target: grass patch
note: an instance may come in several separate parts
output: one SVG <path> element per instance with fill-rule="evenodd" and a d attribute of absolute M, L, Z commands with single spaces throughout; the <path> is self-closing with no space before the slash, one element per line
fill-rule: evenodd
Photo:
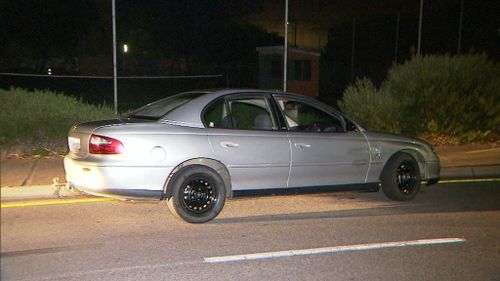
<path fill-rule="evenodd" d="M 66 96 L 60 93 L 36 90 L 32 91 L 16 88 L 11 88 L 7 90 L 0 89 L 0 147 L 3 155 L 12 154 L 36 156 L 49 156 L 55 154 L 65 154 L 67 150 L 67 135 L 70 128 L 75 124 L 87 121 L 112 118 L 115 116 L 112 108 L 106 105 L 96 106 L 85 103 L 73 97 Z"/>

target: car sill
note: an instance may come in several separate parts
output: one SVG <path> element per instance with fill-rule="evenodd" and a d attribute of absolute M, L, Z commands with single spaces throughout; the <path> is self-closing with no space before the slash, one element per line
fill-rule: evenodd
<path fill-rule="evenodd" d="M 298 194 L 326 193 L 328 192 L 351 191 L 377 191 L 379 188 L 379 183 L 377 182 L 375 183 L 352 184 L 342 185 L 314 186 L 310 187 L 303 187 L 281 188 L 257 189 L 233 190 L 233 197 L 256 196 L 275 195 Z"/>

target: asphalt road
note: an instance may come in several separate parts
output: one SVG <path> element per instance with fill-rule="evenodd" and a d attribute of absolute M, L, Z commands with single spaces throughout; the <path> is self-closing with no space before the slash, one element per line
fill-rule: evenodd
<path fill-rule="evenodd" d="M 228 201 L 221 215 L 211 223 L 191 226 L 172 217 L 164 203 L 115 201 L 11 208 L 1 208 L 1 280 L 297 280 L 500 280 L 500 182 L 448 184 L 427 187 L 411 202 L 400 203 L 386 200 L 381 193 L 347 193 L 247 198 Z M 237 261 L 226 261 L 228 256 L 243 255 L 236 257 Z"/>

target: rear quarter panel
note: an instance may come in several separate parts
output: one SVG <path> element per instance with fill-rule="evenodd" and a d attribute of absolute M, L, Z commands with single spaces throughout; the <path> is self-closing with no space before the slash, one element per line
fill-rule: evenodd
<path fill-rule="evenodd" d="M 95 155 L 89 154 L 86 160 L 96 162 L 101 165 L 124 166 L 138 166 L 142 167 L 147 166 L 156 167 L 160 166 L 167 167 L 174 167 L 187 160 L 200 157 L 211 158 L 215 156 L 209 144 L 207 135 L 204 128 L 197 128 L 187 127 L 158 123 L 148 123 L 146 124 L 132 124 L 103 127 L 96 129 L 93 133 L 114 138 L 122 142 L 124 149 L 124 153 L 117 155 Z"/>

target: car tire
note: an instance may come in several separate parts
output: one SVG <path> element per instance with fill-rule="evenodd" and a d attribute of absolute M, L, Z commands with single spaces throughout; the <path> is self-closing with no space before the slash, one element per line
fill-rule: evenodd
<path fill-rule="evenodd" d="M 407 201 L 412 199 L 416 196 L 420 189 L 420 170 L 417 162 L 410 154 L 404 153 L 399 153 L 391 157 L 384 168 L 380 178 L 383 192 L 388 199 L 399 201 Z"/>
<path fill-rule="evenodd" d="M 202 166 L 196 165 L 182 168 L 175 174 L 173 179 L 171 196 L 167 200 L 167 205 L 171 212 L 177 217 L 189 223 L 205 223 L 215 218 L 220 212 L 224 205 L 226 197 L 226 191 L 224 183 L 222 179 L 217 172 L 210 168 Z"/>

